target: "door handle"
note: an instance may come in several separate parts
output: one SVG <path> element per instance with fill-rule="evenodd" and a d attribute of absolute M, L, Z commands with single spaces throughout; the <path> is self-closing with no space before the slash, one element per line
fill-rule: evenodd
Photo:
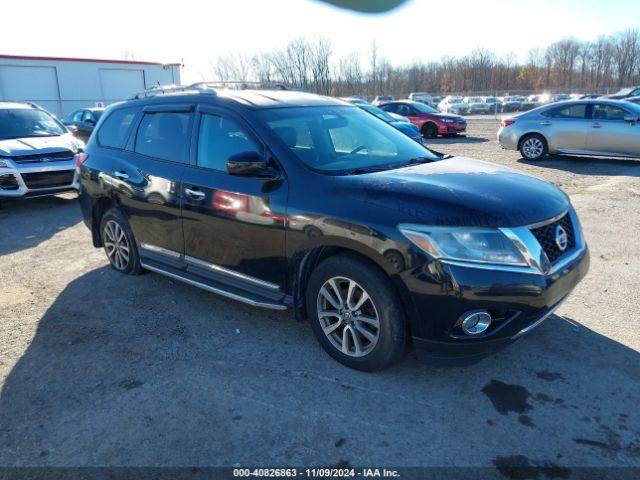
<path fill-rule="evenodd" d="M 592 128 L 601 128 L 601 124 L 597 123 L 593 123 L 592 126 Z"/>
<path fill-rule="evenodd" d="M 552 125 L 552 122 L 547 120 L 541 122 L 541 125 L 547 126 Z"/>
<path fill-rule="evenodd" d="M 204 199 L 205 195 L 205 193 L 201 191 L 192 189 L 190 188 L 185 188 L 185 193 L 190 197 L 195 200 L 200 200 Z"/>
<path fill-rule="evenodd" d="M 114 174 L 115 177 L 121 179 L 128 179 L 129 177 L 128 173 L 125 171 L 115 171 Z"/>

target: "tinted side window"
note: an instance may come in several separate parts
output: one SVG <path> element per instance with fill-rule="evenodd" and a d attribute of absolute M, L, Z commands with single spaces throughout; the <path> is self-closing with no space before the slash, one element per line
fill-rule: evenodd
<path fill-rule="evenodd" d="M 543 114 L 544 115 L 552 118 L 556 118 L 579 119 L 584 119 L 586 115 L 586 104 L 577 104 L 575 105 L 565 106 L 552 109 Z"/>
<path fill-rule="evenodd" d="M 594 104 L 593 107 L 593 111 L 592 116 L 594 120 L 624 120 L 624 117 L 628 115 L 628 112 L 623 109 L 616 106 L 605 104 Z"/>
<path fill-rule="evenodd" d="M 395 104 L 389 104 L 385 105 L 382 105 L 378 108 L 380 108 L 388 112 L 393 112 L 394 114 L 397 110 L 397 105 Z"/>
<path fill-rule="evenodd" d="M 139 126 L 134 150 L 138 153 L 167 160 L 183 163 L 188 163 L 189 127 L 191 114 L 174 112 L 146 113 Z"/>
<path fill-rule="evenodd" d="M 412 115 L 412 109 L 410 106 L 402 104 L 397 105 L 396 113 L 397 113 L 401 115 Z"/>
<path fill-rule="evenodd" d="M 86 111 L 83 116 L 82 119 L 83 122 L 88 122 L 86 121 L 93 122 L 95 121 L 93 114 L 90 111 Z"/>
<path fill-rule="evenodd" d="M 103 146 L 121 149 L 125 146 L 128 134 L 129 128 L 137 112 L 133 109 L 120 109 L 112 112 L 104 122 L 98 132 L 98 143 Z"/>
<path fill-rule="evenodd" d="M 199 166 L 221 171 L 226 171 L 226 161 L 233 155 L 251 150 L 262 154 L 263 150 L 238 123 L 230 119 L 215 115 L 209 114 L 204 114 L 201 121 L 198 142 L 198 146 L 197 163 Z"/>
<path fill-rule="evenodd" d="M 84 112 L 81 109 L 73 114 L 71 121 L 75 123 L 80 123 Z"/>

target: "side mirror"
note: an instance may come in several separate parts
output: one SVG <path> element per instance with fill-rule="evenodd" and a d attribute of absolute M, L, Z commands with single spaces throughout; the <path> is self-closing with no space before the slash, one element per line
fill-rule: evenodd
<path fill-rule="evenodd" d="M 231 156 L 227 161 L 227 170 L 229 174 L 238 176 L 259 177 L 276 177 L 276 171 L 271 166 L 266 156 L 254 151 L 246 151 Z"/>
<path fill-rule="evenodd" d="M 632 124 L 636 124 L 639 120 L 639 118 L 634 116 L 626 116 L 624 117 L 624 121 L 625 121 Z"/>

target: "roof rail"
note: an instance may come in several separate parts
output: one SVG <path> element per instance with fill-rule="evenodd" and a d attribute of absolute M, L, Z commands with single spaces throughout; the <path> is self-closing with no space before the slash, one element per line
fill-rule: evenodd
<path fill-rule="evenodd" d="M 127 99 L 130 100 L 139 99 L 180 92 L 195 92 L 215 94 L 215 90 L 204 85 L 195 84 L 189 85 L 181 85 L 177 84 L 161 85 L 159 84 L 146 89 L 133 95 Z"/>
<path fill-rule="evenodd" d="M 288 90 L 287 85 L 283 83 L 271 82 L 250 81 L 238 80 L 228 80 L 224 81 L 204 81 L 192 84 L 192 87 L 225 88 L 231 87 L 242 90 L 243 89 L 254 88 L 267 89 Z"/>
<path fill-rule="evenodd" d="M 251 88 L 289 90 L 285 84 L 279 83 L 244 81 L 234 81 L 206 81 L 198 82 L 188 85 L 173 84 L 165 85 L 155 85 L 140 92 L 133 94 L 128 100 L 139 99 L 174 93 L 185 92 L 190 92 L 216 94 L 216 89 L 220 89 L 231 88 L 241 90 Z"/>

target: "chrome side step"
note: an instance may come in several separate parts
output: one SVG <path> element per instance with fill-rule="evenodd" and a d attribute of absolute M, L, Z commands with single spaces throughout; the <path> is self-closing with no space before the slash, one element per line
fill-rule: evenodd
<path fill-rule="evenodd" d="M 141 266 L 146 269 L 154 272 L 205 290 L 235 300 L 254 306 L 276 310 L 286 310 L 287 306 L 282 304 L 265 302 L 257 300 L 206 284 L 206 283 L 190 278 L 187 276 L 168 271 L 156 266 L 151 265 L 141 260 Z"/>

